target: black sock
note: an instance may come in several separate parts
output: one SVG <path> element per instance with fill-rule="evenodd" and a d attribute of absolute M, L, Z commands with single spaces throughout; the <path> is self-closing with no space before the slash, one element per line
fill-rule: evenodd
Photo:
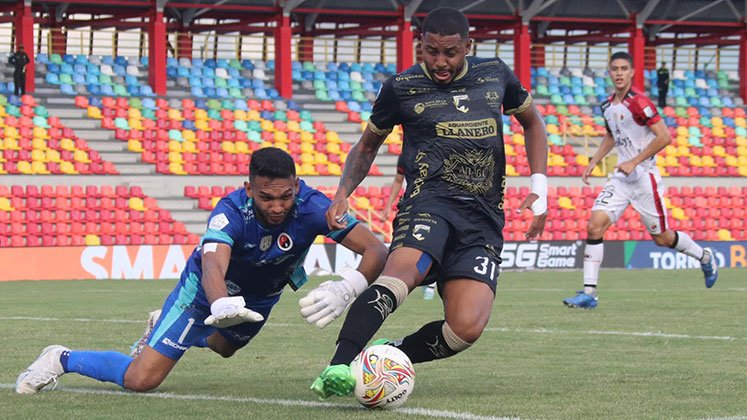
<path fill-rule="evenodd" d="M 450 357 L 457 353 L 447 345 L 443 335 L 443 328 L 444 320 L 429 323 L 420 328 L 418 331 L 404 338 L 396 347 L 403 351 L 410 359 L 412 363 L 420 363 Z"/>
<path fill-rule="evenodd" d="M 330 365 L 349 364 L 356 357 L 381 326 L 388 315 L 396 309 L 396 301 L 394 293 L 388 288 L 374 284 L 367 289 L 352 303 L 338 336 L 336 352 L 331 361 Z"/>

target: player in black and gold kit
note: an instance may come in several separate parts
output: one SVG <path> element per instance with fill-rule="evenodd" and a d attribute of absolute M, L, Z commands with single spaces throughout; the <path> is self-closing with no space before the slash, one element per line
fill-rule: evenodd
<path fill-rule="evenodd" d="M 342 228 L 341 218 L 348 210 L 347 198 L 365 177 L 381 144 L 395 125 L 402 124 L 404 134 L 403 149 L 407 187 L 394 222 L 394 236 L 383 274 L 352 304 L 339 335 L 336 352 L 330 364 L 311 387 L 320 397 L 349 394 L 356 384 L 348 366 L 381 326 L 389 313 L 393 312 L 418 285 L 436 282 L 444 303 L 445 319 L 426 324 L 418 331 L 400 340 L 388 342 L 407 354 L 413 364 L 448 357 L 468 348 L 479 338 L 489 319 L 495 294 L 503 241 L 502 230 L 505 221 L 502 203 L 505 184 L 505 158 L 502 131 L 502 114 L 514 115 L 524 128 L 528 159 L 532 174 L 532 192 L 521 205 L 519 212 L 531 207 L 534 215 L 526 238 L 536 238 L 545 227 L 547 185 L 546 181 L 547 141 L 543 122 L 529 94 L 506 64 L 498 58 L 484 59 L 470 57 L 469 23 L 464 15 L 455 9 L 439 7 L 427 15 L 422 28 L 423 62 L 387 79 L 377 97 L 367 129 L 349 153 L 337 193 L 326 215 L 331 228 Z"/>

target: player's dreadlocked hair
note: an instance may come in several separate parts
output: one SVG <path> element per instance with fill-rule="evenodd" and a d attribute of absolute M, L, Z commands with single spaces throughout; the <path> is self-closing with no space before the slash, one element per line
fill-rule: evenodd
<path fill-rule="evenodd" d="M 295 177 L 296 173 L 295 166 L 293 159 L 288 153 L 278 148 L 270 147 L 266 147 L 258 150 L 252 153 L 249 168 L 250 179 L 256 176 L 266 177 L 271 179 Z"/>
<path fill-rule="evenodd" d="M 628 52 L 622 51 L 618 51 L 613 54 L 610 58 L 610 63 L 615 60 L 618 59 L 622 59 L 626 60 L 630 63 L 631 67 L 633 65 L 633 61 L 632 57 Z"/>
<path fill-rule="evenodd" d="M 465 15 L 460 11 L 456 9 L 447 7 L 441 7 L 433 10 L 428 14 L 424 20 L 422 27 L 422 34 L 429 33 L 437 35 L 444 36 L 459 34 L 462 39 L 467 39 L 469 36 L 469 23 Z"/>

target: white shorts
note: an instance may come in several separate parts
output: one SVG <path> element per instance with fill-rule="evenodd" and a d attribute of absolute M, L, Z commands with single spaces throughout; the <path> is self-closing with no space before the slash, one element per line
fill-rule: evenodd
<path fill-rule="evenodd" d="M 637 180 L 631 182 L 619 177 L 610 178 L 593 205 L 592 211 L 602 210 L 606 212 L 613 224 L 617 222 L 623 214 L 629 204 L 639 213 L 642 222 L 650 234 L 657 235 L 666 231 L 668 227 L 666 210 L 663 198 L 664 189 L 659 173 L 646 173 Z"/>

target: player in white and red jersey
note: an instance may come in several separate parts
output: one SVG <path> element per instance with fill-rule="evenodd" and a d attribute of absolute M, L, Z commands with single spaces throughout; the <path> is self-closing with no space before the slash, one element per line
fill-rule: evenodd
<path fill-rule="evenodd" d="M 603 239 L 605 231 L 620 218 L 629 204 L 639 213 L 643 223 L 657 245 L 669 247 L 699 260 L 704 274 L 706 287 L 711 288 L 718 278 L 717 262 L 711 249 L 698 246 L 687 233 L 668 229 L 666 210 L 663 199 L 664 188 L 655 160 L 656 154 L 670 144 L 671 137 L 655 105 L 640 91 L 632 87 L 633 65 L 631 56 L 625 52 L 618 52 L 612 55 L 609 66 L 609 73 L 616 90 L 601 106 L 608 130 L 600 146 L 582 176 L 583 181 L 589 185 L 588 178 L 597 163 L 609 153 L 614 147 L 618 155 L 618 163 L 613 174 L 595 201 L 587 227 L 587 238 L 584 257 L 584 290 L 563 301 L 568 307 L 592 309 L 597 306 L 597 287 L 599 270 L 603 257 Z"/>

